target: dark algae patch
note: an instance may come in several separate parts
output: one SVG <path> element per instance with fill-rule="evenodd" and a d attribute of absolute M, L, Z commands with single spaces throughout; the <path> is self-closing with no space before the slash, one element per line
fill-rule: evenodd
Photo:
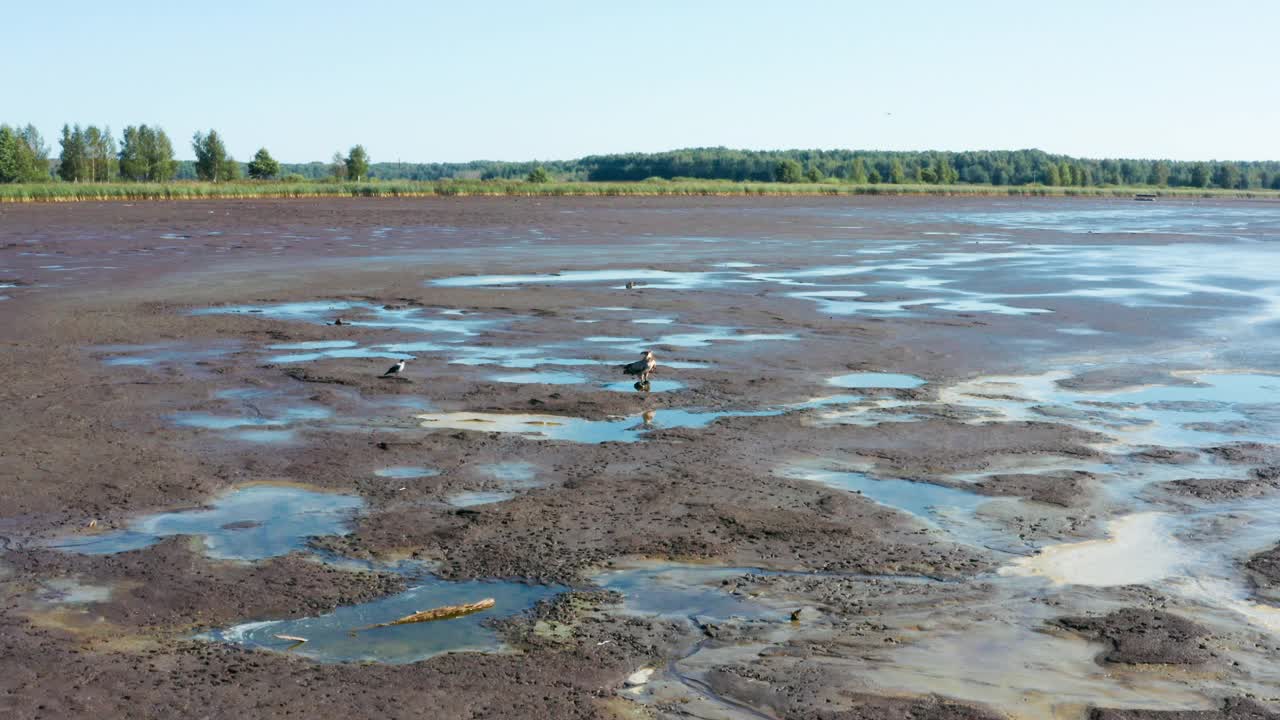
<path fill-rule="evenodd" d="M 1056 621 L 1060 626 L 1094 637 L 1110 644 L 1113 648 L 1102 657 L 1106 662 L 1132 664 L 1163 664 L 1186 665 L 1205 663 L 1212 658 L 1205 642 L 1210 633 L 1206 628 L 1188 619 L 1163 611 L 1126 608 L 1100 617 L 1064 617 Z"/>

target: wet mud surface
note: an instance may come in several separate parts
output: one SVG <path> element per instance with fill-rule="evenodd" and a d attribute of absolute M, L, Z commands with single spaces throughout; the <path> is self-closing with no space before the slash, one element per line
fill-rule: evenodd
<path fill-rule="evenodd" d="M 1030 199 L 437 199 L 0 206 L 0 374 L 0 715 L 19 718 L 104 717 L 371 717 L 617 718 L 1271 718 L 1280 700 L 1276 490 L 1280 487 L 1280 209 L 1270 203 Z M 461 619 L 366 629 L 412 612 L 490 598 L 496 607 Z M 648 348 L 659 363 L 646 389 L 618 369 Z"/>

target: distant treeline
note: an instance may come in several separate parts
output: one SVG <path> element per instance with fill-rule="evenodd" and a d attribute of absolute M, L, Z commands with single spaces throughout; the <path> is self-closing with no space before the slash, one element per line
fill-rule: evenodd
<path fill-rule="evenodd" d="M 1280 188 L 1280 162 L 1197 162 L 1131 159 L 1090 159 L 1053 155 L 1037 150 L 952 152 L 934 151 L 885 152 L 879 151 L 825 150 L 750 151 L 721 148 L 700 148 L 658 153 L 589 156 L 576 161 L 591 181 L 618 181 L 682 177 L 727 179 L 736 181 L 815 182 L 834 180 L 857 184 L 894 183 L 1078 186 L 1153 186 L 1237 189 Z"/>
<path fill-rule="evenodd" d="M 745 182 L 960 185 L 1080 187 L 1139 186 L 1240 190 L 1280 189 L 1280 161 L 1220 161 L 1204 162 L 1140 159 L 1091 159 L 1049 154 L 1039 150 L 961 152 L 822 150 L 749 151 L 724 148 L 696 148 L 666 152 L 598 155 L 572 160 L 544 162 L 475 161 L 462 163 L 371 162 L 362 145 L 335 154 L 329 162 L 279 163 L 262 147 L 248 164 L 229 156 L 217 131 L 197 132 L 191 142 L 196 161 L 175 160 L 173 144 L 161 127 L 144 125 L 125 127 L 118 144 L 109 128 L 63 126 L 56 159 L 34 126 L 16 127 L 0 124 L 0 183 L 75 182 L 165 182 L 176 180 L 232 181 L 244 176 L 255 180 L 316 181 L 400 180 L 419 181 L 462 180 L 627 182 L 683 178 Z"/>

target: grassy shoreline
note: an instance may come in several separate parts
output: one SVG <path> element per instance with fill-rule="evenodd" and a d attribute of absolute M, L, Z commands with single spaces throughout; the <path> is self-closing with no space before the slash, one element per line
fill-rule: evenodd
<path fill-rule="evenodd" d="M 563 196 L 602 197 L 641 196 L 838 196 L 871 195 L 1130 197 L 1139 192 L 1174 198 L 1215 198 L 1280 199 L 1280 190 L 1229 190 L 1202 188 L 1168 188 L 1107 186 L 1095 187 L 892 184 L 800 183 L 762 183 L 703 180 L 619 182 L 555 182 L 539 184 L 514 181 L 447 180 L 443 181 L 377 181 L 350 183 L 300 182 L 250 182 L 96 183 L 92 184 L 54 183 L 0 185 L 0 202 L 48 202 L 288 198 L 513 196 L 546 197 Z"/>

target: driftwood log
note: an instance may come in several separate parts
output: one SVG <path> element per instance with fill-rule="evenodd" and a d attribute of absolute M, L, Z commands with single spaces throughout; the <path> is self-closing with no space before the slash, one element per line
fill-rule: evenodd
<path fill-rule="evenodd" d="M 478 612 L 494 607 L 497 602 L 492 598 L 487 598 L 476 602 L 457 605 L 444 606 L 417 612 L 392 621 L 375 624 L 351 630 L 353 634 L 357 632 L 386 627 L 455 618 Z"/>

